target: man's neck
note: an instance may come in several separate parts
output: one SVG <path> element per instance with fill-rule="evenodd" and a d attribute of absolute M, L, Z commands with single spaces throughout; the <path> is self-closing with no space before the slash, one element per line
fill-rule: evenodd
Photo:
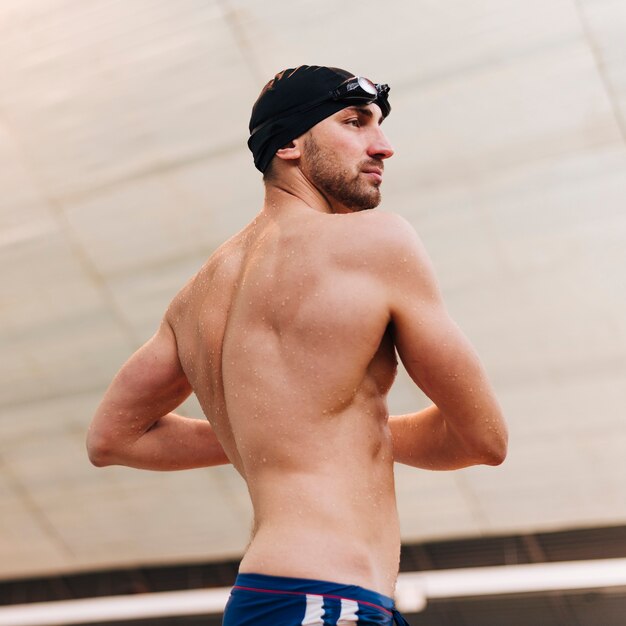
<path fill-rule="evenodd" d="M 266 183 L 264 206 L 264 211 L 269 213 L 289 207 L 307 209 L 329 214 L 353 212 L 335 200 L 326 196 L 307 179 L 303 175 L 287 181 L 283 180 Z"/>

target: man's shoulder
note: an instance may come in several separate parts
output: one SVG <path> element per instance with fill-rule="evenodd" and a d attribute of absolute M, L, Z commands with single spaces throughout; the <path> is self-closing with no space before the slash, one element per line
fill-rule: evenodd
<path fill-rule="evenodd" d="M 417 233 L 409 221 L 399 214 L 376 211 L 370 211 L 354 215 L 356 219 L 354 225 L 350 230 L 350 235 L 346 240 L 346 245 L 352 248 L 365 259 L 370 260 L 375 266 L 381 264 L 386 266 L 390 263 L 394 264 L 397 259 L 414 251 L 418 243 Z"/>
<path fill-rule="evenodd" d="M 381 246 L 402 244 L 403 241 L 409 240 L 416 235 L 415 230 L 409 221 L 402 216 L 396 213 L 377 211 L 373 211 L 361 212 L 353 215 L 356 219 L 359 229 L 366 235 Z"/>
<path fill-rule="evenodd" d="M 394 213 L 373 212 L 363 216 L 358 232 L 352 233 L 346 250 L 353 258 L 352 266 L 359 263 L 359 269 L 364 270 L 387 293 L 401 294 L 418 289 L 430 289 L 429 285 L 434 279 L 434 268 L 424 245 L 414 227 L 405 217 Z"/>

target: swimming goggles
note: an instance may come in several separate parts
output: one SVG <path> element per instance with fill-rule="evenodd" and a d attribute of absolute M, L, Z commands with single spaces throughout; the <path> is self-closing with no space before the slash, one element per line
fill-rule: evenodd
<path fill-rule="evenodd" d="M 341 84 L 341 85 L 330 93 L 331 99 L 337 101 L 353 101 L 368 104 L 376 102 L 380 107 L 384 117 L 387 117 L 391 109 L 388 100 L 388 94 L 391 88 L 386 84 L 376 84 L 364 77 L 354 77 Z"/>

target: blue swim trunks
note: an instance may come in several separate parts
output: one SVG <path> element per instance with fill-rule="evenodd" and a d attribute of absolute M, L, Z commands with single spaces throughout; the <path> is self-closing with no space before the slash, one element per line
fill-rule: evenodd
<path fill-rule="evenodd" d="M 401 626 L 410 626 L 395 608 L 393 599 L 362 587 L 315 580 L 244 573 L 240 573 L 235 581 L 224 613 L 223 626 L 388 626 L 394 624 Z"/>

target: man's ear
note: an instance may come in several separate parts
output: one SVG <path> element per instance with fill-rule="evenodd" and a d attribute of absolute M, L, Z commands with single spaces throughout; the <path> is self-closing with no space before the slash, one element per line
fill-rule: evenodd
<path fill-rule="evenodd" d="M 301 154 L 300 142 L 297 140 L 293 140 L 281 148 L 276 152 L 276 156 L 286 161 L 294 160 L 300 158 Z"/>

